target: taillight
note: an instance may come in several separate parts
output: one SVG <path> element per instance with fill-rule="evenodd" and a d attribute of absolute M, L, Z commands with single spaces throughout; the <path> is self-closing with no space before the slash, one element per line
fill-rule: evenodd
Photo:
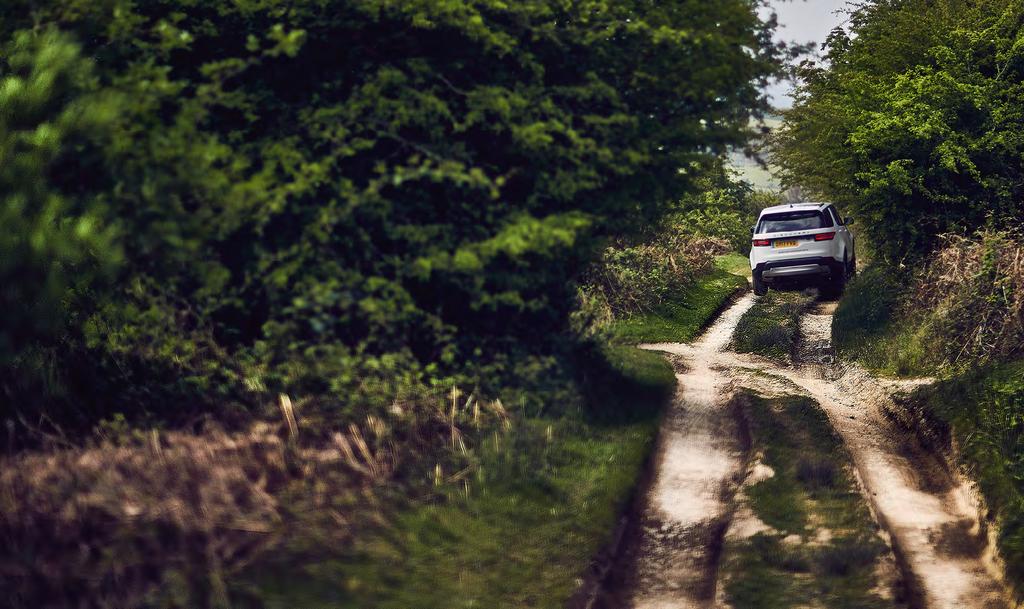
<path fill-rule="evenodd" d="M 815 234 L 814 239 L 816 241 L 824 241 L 833 240 L 836 234 L 835 232 L 829 232 L 827 233 L 823 233 Z"/>
<path fill-rule="evenodd" d="M 754 239 L 751 244 L 756 247 L 761 247 L 770 246 L 770 240 L 766 239 Z"/>

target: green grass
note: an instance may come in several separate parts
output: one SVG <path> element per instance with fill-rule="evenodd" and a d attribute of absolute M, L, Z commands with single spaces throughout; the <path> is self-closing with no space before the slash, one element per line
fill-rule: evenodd
<path fill-rule="evenodd" d="M 528 462 L 496 465 L 501 475 L 498 479 L 472 485 L 469 499 L 463 496 L 438 504 L 404 508 L 387 534 L 363 535 L 349 551 L 312 558 L 296 574 L 294 566 L 285 562 L 280 570 L 269 564 L 258 576 L 260 597 L 268 609 L 305 608 L 450 609 L 468 607 L 528 607 L 561 608 L 577 586 L 576 580 L 611 534 L 651 447 L 656 427 L 654 420 L 617 427 L 582 428 L 564 423 L 553 425 L 553 440 Z M 534 422 L 515 432 L 532 437 L 545 437 L 549 422 Z M 510 477 L 502 470 L 507 467 L 528 469 Z"/>
<path fill-rule="evenodd" d="M 674 370 L 662 355 L 631 346 L 609 344 L 600 348 L 597 359 L 589 365 L 590 373 L 585 380 L 586 389 L 590 397 L 588 401 L 588 411 L 594 421 L 623 422 L 651 416 L 651 408 L 657 409 L 671 396 L 676 384 Z"/>
<path fill-rule="evenodd" d="M 732 606 L 747 609 L 778 609 L 791 607 L 824 606 L 832 608 L 868 608 L 885 606 L 884 602 L 870 591 L 876 587 L 875 562 L 885 546 L 875 533 L 876 526 L 848 468 L 851 459 L 818 404 L 809 398 L 792 396 L 769 399 L 743 393 L 737 399 L 749 423 L 753 450 L 762 454 L 764 463 L 774 470 L 774 475 L 746 489 L 754 513 L 773 530 L 727 544 L 724 561 L 725 589 Z M 828 529 L 832 540 L 822 543 L 815 541 L 820 529 Z M 798 535 L 798 541 L 782 541 L 789 535 Z"/>
<path fill-rule="evenodd" d="M 738 276 L 749 278 L 751 275 L 750 263 L 748 257 L 737 252 L 733 252 L 718 257 L 715 262 L 715 268 L 719 269 Z"/>
<path fill-rule="evenodd" d="M 759 297 L 753 306 L 741 317 L 734 331 L 732 339 L 732 348 L 736 351 L 746 353 L 754 353 L 788 362 L 795 348 L 799 335 L 799 320 L 802 313 L 814 302 L 815 296 L 813 291 L 796 292 L 784 292 L 772 290 L 764 296 Z"/>
<path fill-rule="evenodd" d="M 1019 591 L 1024 591 L 1024 359 L 970 372 L 918 390 L 905 402 L 912 413 L 925 420 L 916 423 L 916 427 L 937 430 L 940 437 L 946 432 L 951 434 L 960 448 L 960 457 L 976 481 L 999 528 L 998 544 L 1007 568 L 1008 575 Z"/>
<path fill-rule="evenodd" d="M 736 255 L 719 258 L 715 269 L 699 279 L 682 293 L 671 297 L 651 313 L 638 315 L 614 323 L 612 333 L 615 341 L 628 344 L 666 342 L 688 342 L 696 338 L 714 316 L 736 292 L 747 288 L 746 278 L 725 269 L 738 270 Z"/>
<path fill-rule="evenodd" d="M 662 406 L 675 390 L 675 374 L 664 357 L 621 343 L 693 339 L 733 293 L 746 287 L 746 280 L 725 269 L 740 270 L 741 256 L 720 258 L 718 267 L 655 314 L 630 319 L 617 325 L 614 343 L 595 348 L 586 359 L 588 407 L 573 416 L 521 420 L 500 444 L 480 456 L 482 471 L 469 486 L 469 496 L 451 489 L 447 500 L 405 501 L 397 491 L 390 526 L 362 532 L 349 547 L 325 547 L 315 530 L 289 542 L 274 559 L 255 566 L 233 584 L 236 598 L 258 598 L 266 609 L 301 607 L 308 609 L 443 609 L 509 607 L 561 609 L 599 549 L 610 540 L 618 519 L 630 498 L 655 441 Z"/>
<path fill-rule="evenodd" d="M 938 369 L 933 333 L 929 327 L 927 314 L 916 315 L 912 320 L 902 319 L 895 314 L 899 309 L 902 287 L 908 282 L 899 272 L 880 266 L 872 266 L 863 271 L 849 283 L 833 317 L 833 341 L 839 353 L 847 358 L 856 360 L 873 372 L 888 376 L 922 376 L 936 373 Z"/>
<path fill-rule="evenodd" d="M 266 609 L 301 607 L 305 609 L 450 609 L 480 607 L 562 608 L 578 585 L 578 580 L 602 546 L 610 541 L 619 517 L 628 503 L 655 440 L 662 406 L 675 387 L 675 375 L 665 358 L 632 347 L 610 346 L 596 351 L 595 373 L 603 380 L 596 417 L 591 410 L 559 418 L 518 418 L 513 431 L 485 444 L 479 474 L 471 481 L 468 497 L 461 487 L 446 490 L 448 497 L 408 502 L 398 490 L 389 526 L 360 532 L 350 547 L 327 547 L 316 530 L 292 540 L 273 559 L 251 569 L 235 586 L 236 598 L 258 598 Z"/>

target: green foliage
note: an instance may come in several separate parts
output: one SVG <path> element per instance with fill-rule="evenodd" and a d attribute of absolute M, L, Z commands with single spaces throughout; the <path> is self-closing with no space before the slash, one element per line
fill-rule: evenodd
<path fill-rule="evenodd" d="M 734 350 L 743 353 L 754 353 L 781 360 L 788 363 L 795 350 L 799 336 L 799 321 L 801 316 L 816 299 L 816 292 L 809 290 L 802 292 L 782 292 L 772 289 L 767 295 L 758 298 L 754 305 L 741 317 L 734 330 L 731 343 Z"/>
<path fill-rule="evenodd" d="M 834 343 L 846 355 L 858 358 L 872 368 L 894 374 L 931 374 L 955 371 L 1017 357 L 1021 352 L 1024 335 L 1019 321 L 1024 307 L 1024 270 L 1021 241 L 1016 231 L 982 230 L 971 238 L 943 235 L 939 247 L 923 260 L 916 272 L 875 265 L 851 283 L 833 318 Z"/>
<path fill-rule="evenodd" d="M 696 181 L 697 190 L 672 205 L 670 213 L 638 234 L 614 241 L 603 251 L 600 259 L 586 271 L 580 293 L 581 311 L 588 311 L 580 317 L 605 325 L 612 320 L 645 319 L 673 316 L 671 310 L 678 307 L 680 295 L 694 292 L 693 283 L 704 281 L 703 277 L 712 267 L 721 268 L 720 260 L 730 251 L 739 252 L 750 251 L 750 227 L 763 193 L 754 192 L 748 184 L 738 180 L 719 158 L 707 168 L 692 168 L 699 171 Z M 748 274 L 734 264 L 727 271 L 742 275 Z"/>
<path fill-rule="evenodd" d="M 863 270 L 847 284 L 844 295 L 837 307 L 832 322 L 832 339 L 835 346 L 843 355 L 856 357 L 867 352 L 876 340 L 880 340 L 890 328 L 890 324 L 896 319 L 905 284 L 896 270 L 882 265 L 873 265 Z"/>
<path fill-rule="evenodd" d="M 252 401 L 275 391 L 318 396 L 326 402 L 382 407 L 401 386 L 457 381 L 487 390 L 571 377 L 566 341 L 577 294 L 574 282 L 606 238 L 621 238 L 657 221 L 696 185 L 695 176 L 728 146 L 742 143 L 750 133 L 749 118 L 766 108 L 759 86 L 778 71 L 780 53 L 750 0 L 675 3 L 452 0 L 443 2 L 335 1 L 200 3 L 184 0 L 144 3 L 16 0 L 4 6 L 0 38 L 6 46 L 3 124 L 5 227 L 14 227 L 4 245 L 5 350 L 55 333 L 53 319 L 70 318 L 60 348 L 46 353 L 68 394 L 103 411 L 159 411 L 162 419 L 187 402 L 183 416 L 209 402 Z M 112 288 L 89 280 L 93 268 L 117 261 L 119 248 L 125 255 Z M 69 277 L 82 284 L 66 299 Z M 26 392 L 14 382 L 7 393 Z"/>
<path fill-rule="evenodd" d="M 686 236 L 674 226 L 669 226 L 650 241 L 636 245 L 621 244 L 608 247 L 600 259 L 587 274 L 583 292 L 606 303 L 612 315 L 620 319 L 633 315 L 649 312 L 686 289 L 710 269 L 717 255 L 728 249 L 724 242 Z"/>
<path fill-rule="evenodd" d="M 832 329 L 833 343 L 840 355 L 857 360 L 873 372 L 896 376 L 921 376 L 934 374 L 942 363 L 940 355 L 942 349 L 941 341 L 932 328 L 936 311 L 926 307 L 912 306 L 914 278 L 909 270 L 901 270 L 882 264 L 875 264 L 860 272 L 847 286 L 833 318 Z"/>
<path fill-rule="evenodd" d="M 837 29 L 828 40 L 827 65 L 805 64 L 795 107 L 785 114 L 784 125 L 774 142 L 773 161 L 780 165 L 787 183 L 800 184 L 843 205 L 870 232 L 882 262 L 896 262 L 924 254 L 935 245 L 935 236 L 950 231 L 973 231 L 988 222 L 1019 218 L 1022 212 L 1022 170 L 1019 159 L 1024 148 L 1021 82 L 1024 72 L 1018 33 L 1023 7 L 1012 0 L 940 0 L 874 1 L 851 8 L 849 35 Z"/>
<path fill-rule="evenodd" d="M 1016 362 L 972 371 L 917 390 L 906 402 L 913 408 L 920 410 L 930 427 L 951 431 L 961 451 L 960 456 L 973 475 L 999 528 L 998 546 L 1010 577 L 1019 590 L 1024 581 L 1024 362 Z"/>
<path fill-rule="evenodd" d="M 106 275 L 119 261 L 119 253 L 113 242 L 115 227 L 103 220 L 107 196 L 98 185 L 104 176 L 91 174 L 90 159 L 101 146 L 110 145 L 109 131 L 120 108 L 118 97 L 101 91 L 92 62 L 84 58 L 78 45 L 66 34 L 47 28 L 34 31 L 22 31 L 3 41 L 0 56 L 0 219 L 0 240 L 0 307 L 4 312 L 0 328 L 0 365 L 8 364 L 32 345 L 52 342 L 65 327 L 67 314 L 62 305 L 65 300 L 74 297 L 72 290 L 89 285 L 89 279 Z"/>
<path fill-rule="evenodd" d="M 734 294 L 748 287 L 746 278 L 716 267 L 678 292 L 667 296 L 664 302 L 649 313 L 644 313 L 617 320 L 611 325 L 611 335 L 615 341 L 629 344 L 667 342 L 687 342 L 695 339 Z"/>
<path fill-rule="evenodd" d="M 743 254 L 750 253 L 750 229 L 756 222 L 759 212 L 765 207 L 777 204 L 779 197 L 777 193 L 755 190 L 746 182 L 739 180 L 734 171 L 719 165 L 708 171 L 699 181 L 700 188 L 693 194 L 683 198 L 676 211 L 670 215 L 667 222 L 677 231 L 688 236 L 718 239 L 728 242 L 732 249 Z"/>

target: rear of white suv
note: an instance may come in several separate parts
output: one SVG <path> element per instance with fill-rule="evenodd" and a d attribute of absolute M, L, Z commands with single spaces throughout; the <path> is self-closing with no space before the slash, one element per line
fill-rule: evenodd
<path fill-rule="evenodd" d="M 750 258 L 755 294 L 765 294 L 771 285 L 792 279 L 819 278 L 825 280 L 827 289 L 836 295 L 841 292 L 847 278 L 856 271 L 856 262 L 854 238 L 848 227 L 852 220 L 843 218 L 831 203 L 801 203 L 770 207 L 762 211 L 753 230 Z"/>

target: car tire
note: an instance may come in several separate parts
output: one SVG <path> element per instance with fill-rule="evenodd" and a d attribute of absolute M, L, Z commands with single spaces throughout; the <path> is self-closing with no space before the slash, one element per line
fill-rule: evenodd
<path fill-rule="evenodd" d="M 850 266 L 844 254 L 844 258 L 843 262 L 839 264 L 835 264 L 823 290 L 824 294 L 827 298 L 834 299 L 840 298 L 844 290 Z"/>
<path fill-rule="evenodd" d="M 768 288 L 767 284 L 763 281 L 762 275 L 760 271 L 754 271 L 753 274 L 753 290 L 754 294 L 760 296 L 764 295 L 768 292 Z"/>

